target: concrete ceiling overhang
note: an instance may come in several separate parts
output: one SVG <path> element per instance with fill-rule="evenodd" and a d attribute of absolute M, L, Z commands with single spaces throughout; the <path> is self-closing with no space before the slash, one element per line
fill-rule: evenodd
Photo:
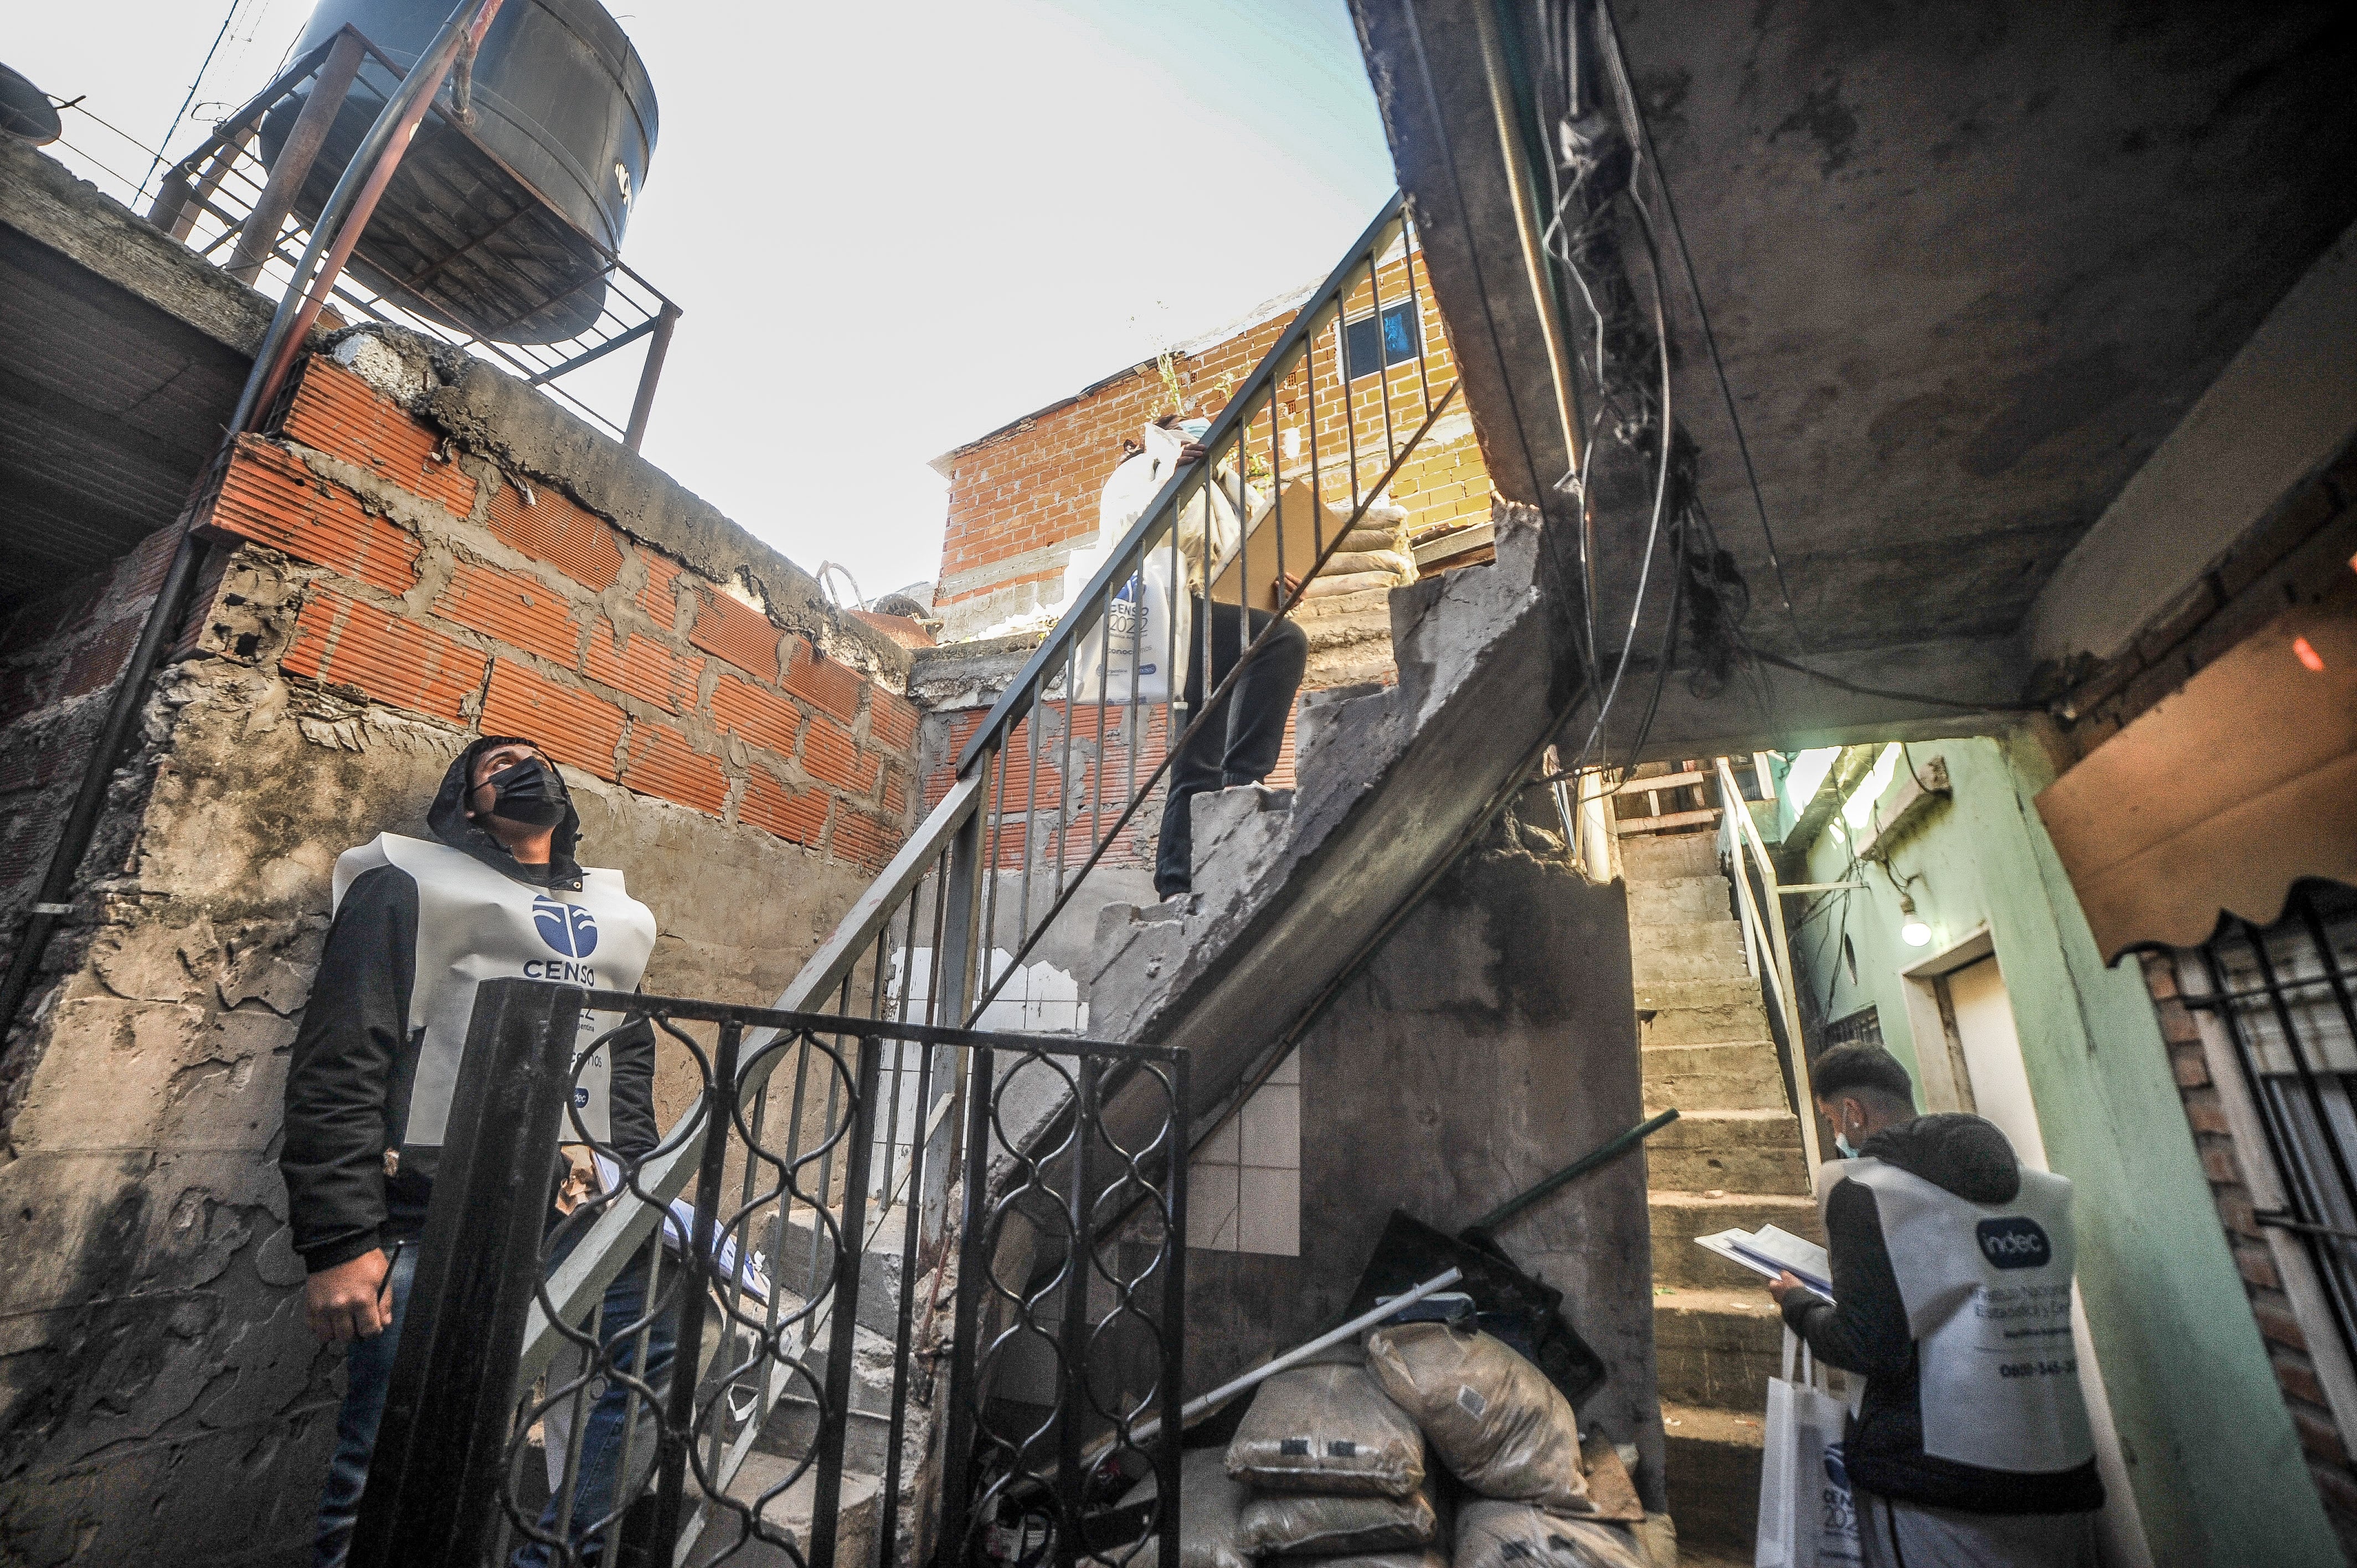
<path fill-rule="evenodd" d="M 1695 315 L 1673 253 L 1668 294 L 1677 419 L 1700 447 L 1699 498 L 1751 589 L 1746 635 L 1756 646 L 1865 686 L 1946 698 L 1946 706 L 1844 689 L 1770 666 L 1706 701 L 1672 675 L 1646 750 L 1989 727 L 2024 703 L 2032 678 L 2023 621 L 2065 556 L 2301 274 L 2357 216 L 2357 121 L 2346 90 L 2357 69 L 2357 14 L 2327 4 L 2236 8 L 2191 4 L 1898 5 L 1853 0 L 1772 0 L 1738 9 L 1680 0 L 1621 0 L 1613 7 L 1744 425 L 1793 602 L 1788 618 Z M 1448 322 L 1493 479 L 1507 495 L 1569 510 L 1546 487 L 1565 464 L 1538 304 L 1523 258 L 1476 19 L 1479 0 L 1353 0 L 1400 175 L 1422 219 L 1435 295 Z M 1599 596 L 1610 609 L 1599 647 L 1618 649 L 1650 509 L 1622 485 L 1599 510 Z M 1646 611 L 1629 679 L 1636 697 L 1607 729 L 1625 740 L 1652 690 L 1659 611 Z M 1501 3 L 1517 89 L 1527 95 L 1539 6 Z M 1650 309 L 1652 279 L 1639 261 L 1632 273 Z"/>
<path fill-rule="evenodd" d="M 33 149 L 0 137 L 0 614 L 102 568 L 175 518 L 231 414 L 273 306 Z"/>

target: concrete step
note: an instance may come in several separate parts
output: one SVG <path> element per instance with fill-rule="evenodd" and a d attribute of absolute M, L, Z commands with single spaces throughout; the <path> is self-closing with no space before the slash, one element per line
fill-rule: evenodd
<path fill-rule="evenodd" d="M 1631 928 L 1631 955 L 1646 951 L 1687 953 L 1731 960 L 1740 967 L 1743 961 L 1740 928 L 1728 918 L 1645 923 L 1632 921 Z"/>
<path fill-rule="evenodd" d="M 1762 1039 L 1743 1043 L 1659 1046 L 1648 1043 L 1641 1052 L 1643 1100 L 1649 1112 L 1674 1106 L 1688 1113 L 1708 1110 L 1786 1110 L 1789 1104 L 1774 1046 Z"/>
<path fill-rule="evenodd" d="M 1813 1197 L 1733 1193 L 1712 1198 L 1700 1192 L 1655 1187 L 1648 1194 L 1655 1284 L 1684 1289 L 1760 1289 L 1759 1276 L 1694 1245 L 1694 1238 L 1733 1228 L 1754 1230 L 1768 1223 L 1823 1243 L 1824 1237 Z"/>
<path fill-rule="evenodd" d="M 1635 975 L 1634 1002 L 1639 1011 L 1663 1012 L 1678 1009 L 1715 1009 L 1748 1007 L 1762 1019 L 1761 1031 L 1765 1031 L 1762 985 L 1757 979 L 1744 972 L 1738 957 L 1733 975 L 1684 977 Z"/>
<path fill-rule="evenodd" d="M 1679 878 L 1717 875 L 1719 870 L 1717 834 L 1712 831 L 1695 832 L 1633 835 L 1620 839 L 1620 849 L 1625 877 L 1631 885 L 1641 882 L 1659 882 Z"/>
<path fill-rule="evenodd" d="M 1663 1402 L 1662 1409 L 1666 1443 L 1665 1477 L 1670 1511 L 1675 1522 L 1681 1546 L 1725 1548 L 1748 1560 L 1755 1539 L 1763 1438 L 1762 1416 Z"/>
<path fill-rule="evenodd" d="M 871 1207 L 863 1227 L 867 1233 L 859 1268 L 858 1320 L 862 1327 L 889 1337 L 897 1328 L 901 1276 L 906 1204 L 896 1204 L 879 1219 Z M 815 1249 L 812 1233 L 815 1221 L 809 1206 L 797 1204 L 781 1237 L 773 1225 L 770 1251 L 772 1270 L 779 1283 L 791 1293 L 808 1294 L 814 1278 L 821 1283 L 832 1283 L 833 1233 L 821 1227 Z M 839 1224 L 840 1208 L 833 1215 Z"/>
<path fill-rule="evenodd" d="M 1648 1139 L 1648 1183 L 1663 1188 L 1690 1191 L 1717 1189 L 1750 1194 L 1804 1196 L 1808 1194 L 1808 1175 L 1797 1119 L 1780 1105 L 1772 1109 L 1691 1111 Z"/>
<path fill-rule="evenodd" d="M 1657 1287 L 1654 1302 L 1654 1339 L 1660 1395 L 1664 1402 L 1757 1415 L 1764 1409 L 1767 1380 L 1781 1373 L 1781 1318 L 1765 1289 L 1694 1290 Z"/>
<path fill-rule="evenodd" d="M 1687 922 L 1733 921 L 1732 891 L 1728 879 L 1715 870 L 1710 875 L 1676 877 L 1660 881 L 1630 882 L 1627 888 L 1631 924 L 1659 924 Z"/>
<path fill-rule="evenodd" d="M 1717 982 L 1751 982 L 1731 930 L 1726 945 L 1700 943 L 1648 945 L 1642 932 L 1631 931 L 1631 972 L 1641 1001 L 1648 986 L 1666 983 Z M 1661 928 L 1671 930 L 1689 930 L 1695 928 Z"/>
<path fill-rule="evenodd" d="M 1671 1046 L 1772 1043 L 1767 1015 L 1757 987 L 1746 982 L 1740 986 L 1723 988 L 1738 992 L 1737 1000 L 1697 1004 L 1652 1005 L 1641 995 L 1637 1005 L 1649 1010 L 1652 1015 L 1641 1019 L 1641 1043 L 1648 1047 Z"/>
<path fill-rule="evenodd" d="M 807 1553 L 816 1485 L 814 1469 L 763 1505 L 759 1499 L 791 1475 L 796 1461 L 756 1451 L 748 1455 L 727 1489 L 728 1497 L 754 1509 L 761 1529 L 791 1541 L 794 1552 L 751 1533 L 743 1518 L 726 1509 L 712 1510 L 686 1561 L 696 1568 L 726 1562 L 732 1568 L 799 1568 Z M 875 1475 L 855 1472 L 847 1463 L 842 1480 L 834 1562 L 864 1565 L 872 1559 L 877 1544 L 881 1482 Z"/>

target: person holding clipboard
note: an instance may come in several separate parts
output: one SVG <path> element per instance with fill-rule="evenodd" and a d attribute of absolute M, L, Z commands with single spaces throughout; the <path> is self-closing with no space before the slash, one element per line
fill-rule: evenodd
<path fill-rule="evenodd" d="M 1820 1173 L 1833 1286 L 1831 1300 L 1787 1272 L 1769 1285 L 1787 1324 L 1824 1363 L 1866 1375 L 1866 1391 L 1843 1446 L 1867 1568 L 2081 1567 L 2094 1563 L 2092 1516 L 2104 1502 L 2072 1339 L 2072 1183 L 2050 1173 L 2025 1169 L 2003 1133 L 1986 1119 L 1961 1113 L 1918 1115 L 1907 1069 L 1880 1046 L 1856 1044 L 1828 1049 L 1812 1071 L 1817 1107 L 1835 1129 L 1843 1156 Z"/>

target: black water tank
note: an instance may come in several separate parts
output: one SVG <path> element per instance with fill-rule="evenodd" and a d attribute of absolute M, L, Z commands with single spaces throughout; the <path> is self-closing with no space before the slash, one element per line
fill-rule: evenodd
<path fill-rule="evenodd" d="M 599 0 L 505 0 L 471 70 L 471 124 L 463 133 L 437 114 L 420 130 L 357 251 L 353 264 L 362 282 L 403 305 L 496 341 L 533 343 L 568 339 L 594 323 L 604 302 L 607 257 L 619 251 L 636 195 L 643 188 L 659 129 L 654 92 L 640 56 Z M 295 51 L 300 56 L 350 25 L 406 71 L 448 17 L 455 0 L 321 0 Z M 392 87 L 390 73 L 369 60 L 295 206 L 307 220 L 315 217 Z M 275 110 L 262 131 L 264 161 L 275 160 L 300 109 L 299 99 Z"/>

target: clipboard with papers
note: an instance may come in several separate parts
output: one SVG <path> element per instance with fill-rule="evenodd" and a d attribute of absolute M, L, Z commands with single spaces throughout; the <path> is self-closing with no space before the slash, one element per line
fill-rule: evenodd
<path fill-rule="evenodd" d="M 1754 1232 L 1735 1229 L 1695 1238 L 1696 1244 L 1739 1266 L 1770 1280 L 1789 1271 L 1809 1288 L 1831 1300 L 1830 1262 L 1826 1248 L 1770 1224 Z"/>

